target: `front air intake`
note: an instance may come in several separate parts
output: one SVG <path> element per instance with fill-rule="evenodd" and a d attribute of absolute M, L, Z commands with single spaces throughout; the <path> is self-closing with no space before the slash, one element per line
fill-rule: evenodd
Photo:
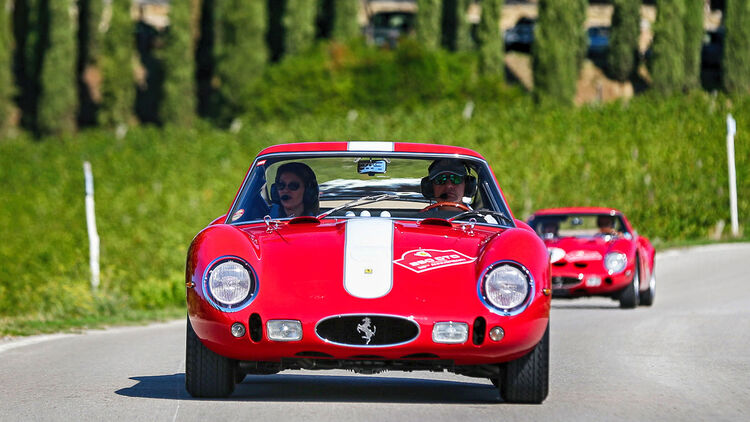
<path fill-rule="evenodd" d="M 340 345 L 364 347 L 384 347 L 407 343 L 416 339 L 420 332 L 419 325 L 414 321 L 404 317 L 381 315 L 343 315 L 325 318 L 318 323 L 315 330 L 318 337 L 325 341 Z"/>

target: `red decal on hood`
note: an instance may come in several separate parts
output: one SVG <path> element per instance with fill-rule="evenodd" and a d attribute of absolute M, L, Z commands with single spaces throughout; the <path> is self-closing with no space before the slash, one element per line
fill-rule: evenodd
<path fill-rule="evenodd" d="M 452 266 L 471 263 L 477 259 L 453 250 L 418 249 L 405 252 L 400 259 L 394 261 L 394 263 L 417 273 Z"/>

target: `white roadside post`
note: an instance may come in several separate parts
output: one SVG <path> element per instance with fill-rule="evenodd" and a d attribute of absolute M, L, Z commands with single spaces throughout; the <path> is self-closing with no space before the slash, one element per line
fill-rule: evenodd
<path fill-rule="evenodd" d="M 95 291 L 98 289 L 99 283 L 100 268 L 99 263 L 99 248 L 100 242 L 96 227 L 94 204 L 94 188 L 92 171 L 90 162 L 86 161 L 83 164 L 85 180 L 85 202 L 87 225 L 89 241 L 91 278 L 91 288 Z"/>
<path fill-rule="evenodd" d="M 729 180 L 730 201 L 731 223 L 732 237 L 739 237 L 738 212 L 736 178 L 735 159 L 734 142 L 734 136 L 736 132 L 736 122 L 732 115 L 728 113 L 727 120 L 727 146 L 728 158 Z"/>

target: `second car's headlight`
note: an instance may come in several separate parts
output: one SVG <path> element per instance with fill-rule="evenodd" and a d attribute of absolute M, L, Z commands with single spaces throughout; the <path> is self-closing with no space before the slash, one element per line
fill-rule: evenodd
<path fill-rule="evenodd" d="M 527 298 L 529 291 L 529 280 L 524 272 L 512 265 L 504 264 L 496 267 L 488 272 L 485 277 L 483 289 L 486 300 L 492 305 L 502 310 L 508 311 L 521 305 Z"/>
<path fill-rule="evenodd" d="M 562 259 L 566 256 L 566 251 L 560 248 L 553 247 L 549 248 L 548 247 L 548 251 L 550 256 L 550 263 L 554 263 L 561 260 Z"/>
<path fill-rule="evenodd" d="M 627 263 L 627 258 L 626 254 L 619 252 L 611 252 L 606 255 L 604 261 L 605 268 L 607 269 L 610 274 L 617 273 L 623 271 Z"/>
<path fill-rule="evenodd" d="M 240 304 L 246 300 L 254 290 L 254 279 L 249 269 L 242 263 L 232 259 L 228 259 L 217 264 L 210 270 L 206 281 L 209 294 L 217 301 L 219 305 L 230 307 Z"/>

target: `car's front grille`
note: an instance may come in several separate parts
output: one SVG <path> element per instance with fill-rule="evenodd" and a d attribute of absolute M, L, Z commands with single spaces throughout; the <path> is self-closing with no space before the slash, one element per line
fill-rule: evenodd
<path fill-rule="evenodd" d="M 578 284 L 582 281 L 576 277 L 559 277 L 555 276 L 557 277 L 552 277 L 552 288 L 568 288 Z"/>
<path fill-rule="evenodd" d="M 344 315 L 325 318 L 316 325 L 316 333 L 320 338 L 329 342 L 344 345 L 367 347 L 378 347 L 389 346 L 406 343 L 415 339 L 419 334 L 419 326 L 415 321 L 403 317 L 379 315 Z"/>

